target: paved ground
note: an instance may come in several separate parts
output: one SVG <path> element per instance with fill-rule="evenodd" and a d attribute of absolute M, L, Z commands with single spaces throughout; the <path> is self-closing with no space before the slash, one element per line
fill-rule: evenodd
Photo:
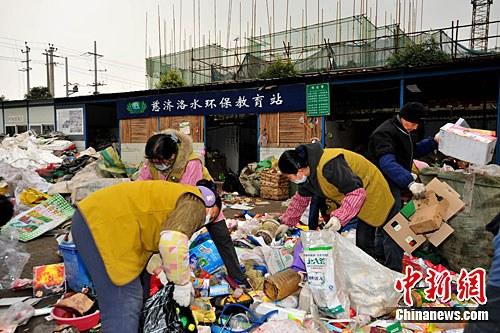
<path fill-rule="evenodd" d="M 21 278 L 32 278 L 32 269 L 34 266 L 57 263 L 62 261 L 57 252 L 57 244 L 54 237 L 41 237 L 24 244 L 27 251 L 31 254 L 31 258 L 25 267 L 22 274 Z M 47 322 L 43 316 L 31 318 L 28 324 L 17 329 L 16 333 L 22 332 L 51 333 L 54 327 L 54 322 Z M 280 201 L 274 201 L 261 199 L 261 201 L 268 201 L 269 205 L 258 205 L 250 212 L 255 213 L 265 213 L 282 212 L 287 208 L 282 206 Z M 28 290 L 15 292 L 7 290 L 0 290 L 0 298 L 7 297 L 32 296 L 32 289 Z M 57 297 L 50 297 L 41 301 L 34 307 L 39 308 L 53 304 L 57 299 Z M 236 211 L 228 208 L 225 212 L 226 218 L 234 218 L 235 214 L 241 213 L 241 211 Z"/>

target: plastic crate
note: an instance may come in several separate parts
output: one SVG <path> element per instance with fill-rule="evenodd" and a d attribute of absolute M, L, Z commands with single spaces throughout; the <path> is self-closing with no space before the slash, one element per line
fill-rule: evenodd
<path fill-rule="evenodd" d="M 59 245 L 59 249 L 63 257 L 65 269 L 66 281 L 69 288 L 75 291 L 80 291 L 84 288 L 89 288 L 93 289 L 93 284 L 89 274 L 81 258 L 78 254 L 75 243 L 63 243 Z"/>

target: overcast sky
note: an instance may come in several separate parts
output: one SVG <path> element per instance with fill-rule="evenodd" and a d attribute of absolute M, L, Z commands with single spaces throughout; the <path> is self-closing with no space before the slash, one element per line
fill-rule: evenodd
<path fill-rule="evenodd" d="M 69 59 L 69 82 L 80 84 L 80 95 L 90 93 L 93 88 L 86 86 L 93 82 L 93 74 L 88 70 L 93 68 L 93 58 L 83 54 L 88 51 L 93 51 L 93 40 L 97 41 L 98 53 L 105 55 L 99 62 L 99 68 L 107 71 L 99 74 L 99 81 L 107 84 L 99 88 L 102 93 L 145 89 L 145 55 L 158 55 L 158 27 L 157 14 L 159 5 L 162 22 L 166 20 L 167 45 L 173 30 L 173 13 L 175 9 L 176 49 L 184 47 L 184 30 L 186 35 L 185 43 L 188 48 L 195 40 L 198 45 L 198 3 L 201 2 L 201 34 L 208 40 L 209 32 L 213 39 L 215 28 L 222 38 L 221 45 L 226 47 L 227 39 L 229 3 L 233 3 L 229 41 L 239 36 L 240 24 L 240 3 L 242 8 L 241 21 L 242 36 L 247 30 L 247 26 L 251 26 L 252 0 L 95 0 L 1 0 L 0 23 L 0 94 L 11 100 L 23 98 L 26 91 L 26 73 L 19 71 L 24 65 L 21 61 L 26 56 L 20 52 L 24 47 L 24 41 L 28 41 L 31 51 L 31 86 L 46 86 L 45 56 L 41 54 L 50 42 L 59 50 L 55 54 Z M 417 4 L 418 14 L 423 3 L 423 29 L 449 27 L 453 20 L 460 20 L 460 24 L 470 24 L 472 7 L 469 0 L 400 0 L 408 10 L 410 1 Z M 292 27 L 298 27 L 302 21 L 302 12 L 307 1 L 307 23 L 318 22 L 318 0 L 289 0 Z M 383 24 L 387 14 L 387 20 L 395 19 L 395 5 L 397 0 L 368 0 L 368 13 L 375 22 L 375 7 L 378 2 L 378 25 Z M 271 17 L 273 1 L 275 8 L 275 31 L 285 30 L 285 11 L 287 0 L 267 0 Z M 268 20 L 266 0 L 257 0 L 257 16 L 256 31 L 268 32 Z M 55 73 L 56 96 L 64 96 L 64 58 L 56 58 L 58 64 Z M 319 0 L 319 6 L 324 9 L 324 22 L 337 18 L 337 0 Z M 353 0 L 339 0 L 342 4 L 342 17 L 353 15 Z M 500 19 L 500 0 L 495 0 L 491 8 L 491 21 Z M 360 12 L 361 0 L 356 0 L 356 13 Z M 494 25 L 491 34 L 498 34 L 498 25 Z M 196 19 L 193 18 L 193 2 L 196 7 Z M 500 41 L 490 41 L 490 46 L 496 46 Z M 148 23 L 146 31 L 146 11 Z M 417 21 L 420 29 L 420 17 Z M 214 1 L 217 9 L 215 13 Z"/>

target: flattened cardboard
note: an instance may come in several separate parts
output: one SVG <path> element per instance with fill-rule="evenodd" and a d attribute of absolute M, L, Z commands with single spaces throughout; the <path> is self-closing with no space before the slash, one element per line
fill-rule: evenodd
<path fill-rule="evenodd" d="M 465 203 L 460 199 L 460 195 L 452 188 L 446 183 L 438 180 L 439 179 L 435 178 L 430 182 L 426 186 L 427 191 L 433 191 L 439 196 L 447 200 L 449 205 L 443 217 L 445 221 L 449 220 L 460 211 L 465 207 Z"/>
<path fill-rule="evenodd" d="M 425 236 L 429 241 L 430 243 L 436 247 L 437 247 L 454 232 L 454 229 L 447 223 L 443 223 L 439 230 L 436 231 L 432 233 L 425 235 Z"/>
<path fill-rule="evenodd" d="M 395 242 L 405 251 L 410 254 L 425 242 L 426 238 L 422 235 L 417 235 L 411 230 L 409 226 L 409 221 L 401 214 L 399 213 L 387 223 L 384 227 L 384 229 Z"/>

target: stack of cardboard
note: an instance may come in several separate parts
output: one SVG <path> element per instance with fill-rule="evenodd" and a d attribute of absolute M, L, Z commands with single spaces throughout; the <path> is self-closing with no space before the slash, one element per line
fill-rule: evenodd
<path fill-rule="evenodd" d="M 454 230 L 447 222 L 465 206 L 464 202 L 460 199 L 460 195 L 447 184 L 435 178 L 426 186 L 426 193 L 425 198 L 411 201 L 388 223 L 384 226 L 384 230 L 388 233 L 401 248 L 410 254 L 427 240 L 433 245 L 437 247 L 447 238 L 452 234 Z"/>

